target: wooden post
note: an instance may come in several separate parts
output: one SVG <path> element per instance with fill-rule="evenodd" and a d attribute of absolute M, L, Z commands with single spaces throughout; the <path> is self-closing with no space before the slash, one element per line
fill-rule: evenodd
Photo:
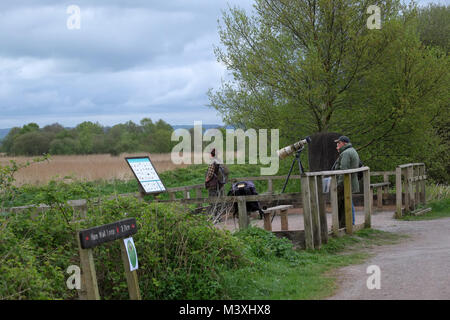
<path fill-rule="evenodd" d="M 405 199 L 404 203 L 405 207 L 404 212 L 406 215 L 410 210 L 410 200 L 409 185 L 408 181 L 409 177 L 409 170 L 406 169 L 408 168 L 403 168 L 403 172 L 404 180 L 403 180 Z"/>
<path fill-rule="evenodd" d="M 352 234 L 352 226 L 352 200 L 351 179 L 351 174 L 345 174 L 344 177 L 344 191 L 345 211 L 345 215 L 346 233 L 348 234 Z"/>
<path fill-rule="evenodd" d="M 420 203 L 420 190 L 419 186 L 421 185 L 421 181 L 417 180 L 415 181 L 414 182 L 415 201 L 415 207 L 417 207 Z M 414 177 L 418 177 L 420 176 L 419 171 L 420 173 L 420 167 L 422 166 L 414 166 Z"/>
<path fill-rule="evenodd" d="M 76 237 L 78 245 L 80 257 L 81 270 L 82 274 L 81 281 L 82 291 L 81 296 L 89 300 L 100 300 L 97 281 L 94 261 L 93 256 L 92 249 L 82 249 L 78 232 L 76 232 Z"/>
<path fill-rule="evenodd" d="M 246 200 L 241 197 L 239 197 L 238 200 L 239 228 L 240 230 L 247 229 L 249 224 L 249 221 L 247 213 L 246 204 Z"/>
<path fill-rule="evenodd" d="M 137 270 L 131 271 L 130 270 L 129 260 L 128 257 L 127 250 L 124 243 L 123 239 L 120 239 L 121 254 L 125 270 L 125 274 L 127 282 L 129 294 L 131 300 L 141 300 L 141 296 L 139 286 L 137 274 Z"/>
<path fill-rule="evenodd" d="M 332 212 L 332 229 L 334 237 L 339 235 L 339 224 L 338 207 L 337 186 L 337 182 L 336 177 L 334 174 L 332 177 L 331 175 L 330 190 L 330 197 Z"/>
<path fill-rule="evenodd" d="M 202 198 L 202 190 L 201 188 L 197 188 L 196 191 L 196 198 L 198 198 L 198 199 Z"/>
<path fill-rule="evenodd" d="M 410 180 L 413 178 L 413 166 L 409 166 L 407 169 L 408 173 L 408 189 L 410 204 L 409 209 L 410 211 L 414 211 L 415 209 L 415 196 L 413 188 L 413 181 Z"/>
<path fill-rule="evenodd" d="M 389 186 L 385 186 L 387 187 L 384 187 L 384 198 L 387 199 L 388 199 L 388 194 Z M 389 177 L 387 173 L 384 173 L 383 176 L 383 182 L 389 182 Z"/>
<path fill-rule="evenodd" d="M 172 201 L 176 199 L 176 195 L 175 192 L 171 192 L 170 194 L 169 192 L 169 197 L 171 201 L 172 199 Z"/>
<path fill-rule="evenodd" d="M 382 200 L 382 187 L 380 186 L 381 187 L 377 187 L 377 208 L 381 209 L 383 205 Z"/>
<path fill-rule="evenodd" d="M 311 216 L 310 195 L 309 186 L 309 177 L 302 175 L 301 178 L 301 186 L 302 200 L 304 220 L 305 238 L 305 249 L 314 249 L 313 231 L 312 227 Z"/>
<path fill-rule="evenodd" d="M 288 230 L 288 210 L 286 209 L 282 209 L 284 210 L 280 210 L 281 228 L 281 230 L 286 231 Z"/>
<path fill-rule="evenodd" d="M 422 180 L 420 184 L 421 188 L 420 193 L 420 199 L 421 203 L 425 205 L 426 203 L 426 195 L 425 191 L 426 185 L 426 179 Z M 421 176 L 425 176 L 426 172 L 425 171 L 425 165 L 423 165 L 420 167 L 420 171 L 419 171 Z"/>
<path fill-rule="evenodd" d="M 268 181 L 268 192 L 269 194 L 273 194 L 273 180 L 271 179 L 266 180 Z"/>
<path fill-rule="evenodd" d="M 370 170 L 366 170 L 368 171 L 364 171 L 363 176 L 364 199 L 364 203 L 365 223 L 365 228 L 370 228 L 371 226 L 371 211 L 372 209 L 370 203 Z"/>
<path fill-rule="evenodd" d="M 397 167 L 396 170 L 396 182 L 395 186 L 396 190 L 396 213 L 395 215 L 397 219 L 402 217 L 402 171 L 400 167 Z"/>
<path fill-rule="evenodd" d="M 328 241 L 328 227 L 326 211 L 324 194 L 323 193 L 323 180 L 322 182 L 323 177 L 318 175 L 317 180 L 317 190 L 318 206 L 320 225 L 321 239 L 322 243 L 327 243 Z"/>
<path fill-rule="evenodd" d="M 270 212 L 266 212 L 264 215 L 264 229 L 268 231 L 272 231 L 271 215 Z"/>
<path fill-rule="evenodd" d="M 309 182 L 311 213 L 314 244 L 314 249 L 320 249 L 321 245 L 321 233 L 319 213 L 318 203 L 318 199 L 317 194 L 318 194 L 317 185 L 317 176 L 313 176 L 315 177 L 310 177 Z"/>

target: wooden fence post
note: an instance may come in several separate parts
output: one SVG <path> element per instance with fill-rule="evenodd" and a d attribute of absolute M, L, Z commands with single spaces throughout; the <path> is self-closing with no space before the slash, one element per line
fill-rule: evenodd
<path fill-rule="evenodd" d="M 269 194 L 273 194 L 273 180 L 271 179 L 266 180 L 268 181 L 268 192 Z"/>
<path fill-rule="evenodd" d="M 240 197 L 238 197 L 238 203 L 239 225 L 239 229 L 242 230 L 247 229 L 249 224 L 249 221 L 247 213 L 246 205 L 246 201 Z"/>
<path fill-rule="evenodd" d="M 137 270 L 131 271 L 130 270 L 129 260 L 128 257 L 127 250 L 124 243 L 123 239 L 120 239 L 121 254 L 124 266 L 126 279 L 128 287 L 129 295 L 131 300 L 141 300 L 141 296 L 139 286 L 137 274 Z"/>
<path fill-rule="evenodd" d="M 339 224 L 338 207 L 337 186 L 337 182 L 336 177 L 334 174 L 332 177 L 331 175 L 330 190 L 330 197 L 332 212 L 332 229 L 334 237 L 339 235 Z"/>
<path fill-rule="evenodd" d="M 395 186 L 396 190 L 396 219 L 401 218 L 402 214 L 402 169 L 399 167 L 397 167 L 396 170 L 396 182 Z"/>
<path fill-rule="evenodd" d="M 302 200 L 304 220 L 305 240 L 305 249 L 314 249 L 314 245 L 313 232 L 311 218 L 310 196 L 309 187 L 309 177 L 305 175 L 301 175 L 301 186 Z"/>
<path fill-rule="evenodd" d="M 370 228 L 371 226 L 371 211 L 372 209 L 370 203 L 370 170 L 368 170 L 363 173 L 363 178 L 364 198 L 364 203 L 365 223 L 365 228 Z"/>
<path fill-rule="evenodd" d="M 420 184 L 421 188 L 420 193 L 420 199 L 421 203 L 425 205 L 426 203 L 426 195 L 425 191 L 426 187 L 426 179 L 422 180 Z M 426 172 L 425 171 L 425 165 L 422 165 L 419 172 L 421 176 L 425 176 Z"/>
<path fill-rule="evenodd" d="M 319 217 L 320 225 L 321 239 L 322 243 L 327 243 L 328 241 L 328 227 L 326 211 L 324 194 L 323 193 L 323 180 L 322 182 L 323 177 L 318 175 L 317 180 L 317 191 L 318 205 Z"/>
<path fill-rule="evenodd" d="M 383 192 L 382 187 L 377 187 L 377 208 L 379 209 L 383 207 L 382 199 L 383 197 Z"/>
<path fill-rule="evenodd" d="M 345 211 L 345 215 L 346 233 L 348 234 L 352 234 L 353 229 L 352 222 L 352 200 L 351 179 L 351 174 L 344 174 L 344 191 Z"/>
<path fill-rule="evenodd" d="M 412 179 L 414 174 L 413 173 L 413 166 L 409 166 L 407 169 L 408 175 L 408 179 L 407 183 L 408 185 L 409 201 L 410 199 L 409 211 L 414 211 L 415 209 L 415 196 L 413 188 L 413 183 Z"/>
<path fill-rule="evenodd" d="M 281 229 L 281 230 L 285 231 L 289 230 L 288 223 L 288 211 L 287 209 L 283 209 L 281 210 L 280 211 Z"/>
<path fill-rule="evenodd" d="M 384 198 L 387 199 L 388 199 L 388 196 L 389 186 L 385 186 L 387 187 L 384 187 Z M 383 182 L 389 182 L 389 175 L 385 173 L 384 175 L 383 173 Z"/>
<path fill-rule="evenodd" d="M 403 213 L 407 214 L 410 210 L 410 197 L 408 180 L 409 178 L 409 173 L 407 169 L 408 168 L 402 168 L 403 172 L 404 180 L 403 180 L 405 200 L 404 201 L 405 208 Z"/>
<path fill-rule="evenodd" d="M 317 185 L 317 176 L 312 176 L 314 177 L 309 177 L 310 202 L 311 214 L 312 220 L 311 218 L 312 225 L 314 245 L 314 249 L 320 249 L 321 245 L 321 234 L 320 223 L 318 203 L 317 192 L 318 194 Z"/>
<path fill-rule="evenodd" d="M 82 289 L 85 293 L 85 297 L 89 300 L 100 300 L 97 281 L 94 261 L 93 256 L 92 249 L 82 249 L 80 241 L 79 232 L 76 232 L 76 236 L 79 249 L 82 278 L 81 276 Z"/>
<path fill-rule="evenodd" d="M 266 212 L 264 215 L 264 229 L 268 231 L 272 231 L 271 215 L 270 212 Z"/>

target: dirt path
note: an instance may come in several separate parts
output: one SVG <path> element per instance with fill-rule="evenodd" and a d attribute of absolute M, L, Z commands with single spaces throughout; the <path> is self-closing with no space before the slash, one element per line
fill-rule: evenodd
<path fill-rule="evenodd" d="M 388 299 L 392 300 L 403 299 L 450 299 L 450 218 L 425 221 L 399 221 L 392 219 L 392 212 L 383 212 L 372 215 L 372 228 L 380 230 L 405 234 L 410 237 L 397 244 L 380 246 L 371 250 L 375 255 L 363 264 L 350 266 L 339 269 L 334 273 L 338 280 L 339 289 L 335 295 L 330 298 L 342 300 L 355 299 L 361 300 L 372 299 Z M 380 283 L 382 288 L 369 290 L 367 286 L 367 281 L 371 274 L 366 273 L 369 265 L 378 265 L 381 272 Z"/>
<path fill-rule="evenodd" d="M 333 276 L 338 278 L 338 289 L 335 295 L 329 298 L 342 300 L 353 299 L 387 299 L 391 300 L 404 299 L 450 299 L 450 218 L 422 221 L 401 221 L 392 219 L 394 207 L 386 208 L 384 209 L 393 211 L 373 212 L 371 222 L 374 229 L 409 235 L 406 239 L 399 241 L 401 243 L 379 246 L 369 250 L 374 255 L 363 264 L 345 267 L 333 272 Z M 381 272 L 380 283 L 382 288 L 369 290 L 367 286 L 367 279 L 372 275 L 367 273 L 367 266 L 375 265 L 379 267 Z M 289 230 L 303 230 L 303 216 L 298 213 L 298 209 L 294 209 L 289 216 Z M 357 224 L 365 222 L 363 208 L 357 208 L 356 217 Z M 230 220 L 222 226 L 231 230 L 236 228 L 238 223 L 236 220 Z M 281 229 L 280 218 L 276 216 L 272 225 L 273 231 Z M 258 219 L 252 219 L 251 224 L 263 228 L 263 221 Z M 331 227 L 331 215 L 327 216 L 329 230 Z"/>

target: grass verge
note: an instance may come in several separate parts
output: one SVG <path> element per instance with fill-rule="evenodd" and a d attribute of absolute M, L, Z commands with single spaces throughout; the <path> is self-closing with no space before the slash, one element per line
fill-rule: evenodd
<path fill-rule="evenodd" d="M 288 246 L 286 239 L 278 239 L 272 234 L 261 229 L 251 228 L 247 231 L 241 232 L 235 235 L 247 242 L 252 262 L 250 266 L 233 271 L 227 271 L 222 274 L 223 298 L 238 300 L 242 299 L 275 300 L 304 300 L 323 299 L 333 294 L 336 289 L 336 279 L 328 274 L 332 270 L 352 264 L 361 264 L 370 256 L 367 249 L 374 246 L 398 243 L 404 236 L 372 229 L 362 230 L 351 236 L 346 236 L 339 238 L 330 238 L 328 243 L 319 250 L 303 250 L 283 249 L 283 246 Z M 272 254 L 261 253 L 261 250 L 271 251 L 276 252 Z"/>
<path fill-rule="evenodd" d="M 450 198 L 445 199 L 432 201 L 424 207 L 431 207 L 432 210 L 422 215 L 415 216 L 411 215 L 406 215 L 401 218 L 401 220 L 408 221 L 415 221 L 430 220 L 442 218 L 450 217 Z"/>

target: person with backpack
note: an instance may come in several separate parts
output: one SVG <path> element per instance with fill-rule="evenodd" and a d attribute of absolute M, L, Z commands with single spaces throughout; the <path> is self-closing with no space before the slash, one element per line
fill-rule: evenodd
<path fill-rule="evenodd" d="M 205 180 L 205 187 L 208 191 L 209 197 L 220 196 L 224 196 L 223 187 L 227 183 L 228 179 L 229 170 L 224 164 L 220 162 L 216 156 L 216 149 L 214 148 L 211 152 L 211 162 L 207 170 Z"/>
<path fill-rule="evenodd" d="M 359 156 L 357 152 L 353 147 L 351 143 L 349 138 L 345 136 L 341 136 L 336 140 L 334 140 L 337 146 L 336 148 L 339 152 L 339 156 L 332 168 L 332 170 L 340 170 L 355 169 L 360 167 L 361 162 Z M 345 228 L 345 216 L 344 193 L 343 176 L 339 175 L 337 180 L 338 186 L 337 185 L 338 204 L 339 228 Z M 351 174 L 351 187 L 352 193 L 358 193 L 359 189 L 358 174 Z M 355 224 L 355 211 L 354 206 L 352 201 L 352 208 L 353 224 Z"/>

